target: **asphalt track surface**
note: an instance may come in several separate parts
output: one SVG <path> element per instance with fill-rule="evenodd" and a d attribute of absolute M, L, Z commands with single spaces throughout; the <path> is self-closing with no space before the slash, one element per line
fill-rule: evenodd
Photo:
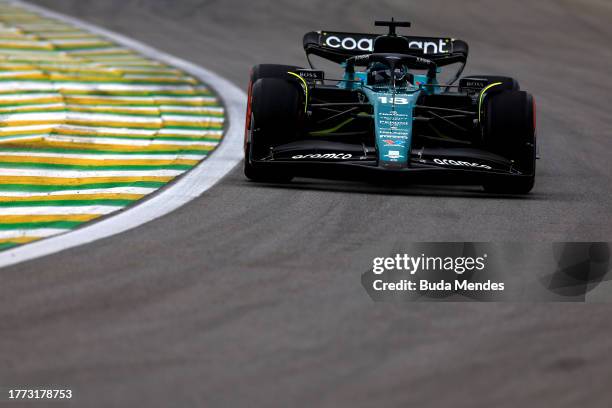
<path fill-rule="evenodd" d="M 373 303 L 360 285 L 360 274 L 369 268 L 373 257 L 395 254 L 411 241 L 518 241 L 609 240 L 612 235 L 612 143 L 610 110 L 612 50 L 612 4 L 603 0 L 563 1 L 348 1 L 119 1 L 47 0 L 38 3 L 122 33 L 209 68 L 245 88 L 250 65 L 265 62 L 304 64 L 300 38 L 307 31 L 318 28 L 371 32 L 373 18 L 411 18 L 415 34 L 449 35 L 469 41 L 472 51 L 467 73 L 510 73 L 537 97 L 540 152 L 537 185 L 528 199 L 487 196 L 474 187 L 384 187 L 353 183 L 299 180 L 285 187 L 247 183 L 238 167 L 205 194 L 172 214 L 123 234 L 0 271 L 0 385 L 66 385 L 75 391 L 74 406 L 198 407 L 203 406 L 313 406 L 596 407 L 611 406 L 612 306 L 575 304 Z"/>

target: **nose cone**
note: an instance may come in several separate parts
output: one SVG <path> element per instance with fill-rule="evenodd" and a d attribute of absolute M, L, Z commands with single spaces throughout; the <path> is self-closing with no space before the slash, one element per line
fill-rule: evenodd
<path fill-rule="evenodd" d="M 369 96 L 371 101 L 374 101 L 375 127 L 379 166 L 391 169 L 395 168 L 399 169 L 407 167 L 409 163 L 410 152 L 412 137 L 412 124 L 414 107 L 419 95 L 419 91 L 414 92 L 397 94 L 385 93 L 379 93 Z"/>

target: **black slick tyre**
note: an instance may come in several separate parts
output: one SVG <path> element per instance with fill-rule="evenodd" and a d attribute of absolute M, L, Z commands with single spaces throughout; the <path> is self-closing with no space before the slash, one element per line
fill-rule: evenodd
<path fill-rule="evenodd" d="M 494 178 L 485 182 L 483 186 L 486 192 L 513 194 L 525 194 L 531 191 L 535 182 L 536 138 L 535 119 L 535 104 L 532 96 L 526 92 L 505 90 L 487 96 L 484 105 L 483 141 L 487 149 L 508 159 L 512 162 L 512 169 L 517 171 L 517 175 Z"/>

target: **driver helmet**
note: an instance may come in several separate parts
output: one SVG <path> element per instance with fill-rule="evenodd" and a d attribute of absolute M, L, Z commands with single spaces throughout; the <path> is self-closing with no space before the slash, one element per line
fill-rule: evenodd
<path fill-rule="evenodd" d="M 395 76 L 396 84 L 400 86 L 402 82 L 407 81 L 408 83 L 412 83 L 412 75 L 408 73 L 408 69 L 404 66 L 396 66 L 392 73 L 390 67 L 380 62 L 376 62 L 371 66 L 370 71 L 371 84 L 376 85 L 390 85 L 392 82 L 392 77 Z"/>

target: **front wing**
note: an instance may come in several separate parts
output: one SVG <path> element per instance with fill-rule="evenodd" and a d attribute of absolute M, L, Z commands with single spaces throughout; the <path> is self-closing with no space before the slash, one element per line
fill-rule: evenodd
<path fill-rule="evenodd" d="M 382 178 L 386 180 L 401 179 L 411 179 L 416 182 L 421 180 L 432 183 L 479 184 L 491 179 L 529 177 L 533 175 L 523 173 L 514 167 L 511 161 L 497 154 L 485 150 L 473 148 L 421 148 L 417 151 L 412 151 L 407 164 L 395 167 L 378 163 L 376 147 L 327 141 L 300 141 L 278 146 L 270 150 L 270 155 L 260 160 L 250 160 L 254 166 L 274 168 L 276 172 L 287 173 L 295 176 L 332 179 L 353 179 L 358 180 Z"/>

